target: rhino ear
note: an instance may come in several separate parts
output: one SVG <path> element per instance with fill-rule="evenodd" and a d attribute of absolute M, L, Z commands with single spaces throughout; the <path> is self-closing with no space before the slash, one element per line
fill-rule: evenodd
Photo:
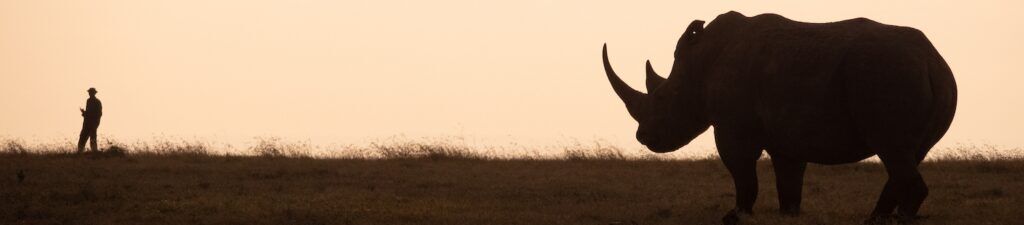
<path fill-rule="evenodd" d="M 692 44 L 696 43 L 699 39 L 704 29 L 703 24 L 704 26 L 705 21 L 699 20 L 693 20 L 687 28 L 683 36 L 687 43 Z"/>
<path fill-rule="evenodd" d="M 684 33 L 680 38 L 677 44 L 677 47 L 675 53 L 675 57 L 680 59 L 682 54 L 681 49 L 685 46 L 692 45 L 698 43 L 702 34 L 704 29 L 703 27 L 704 21 L 700 20 L 694 20 L 687 28 Z"/>

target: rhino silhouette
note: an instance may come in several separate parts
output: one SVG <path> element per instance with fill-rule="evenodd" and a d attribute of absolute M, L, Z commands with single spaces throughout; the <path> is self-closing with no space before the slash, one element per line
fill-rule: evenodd
<path fill-rule="evenodd" d="M 867 223 L 883 222 L 895 216 L 901 223 L 912 222 L 929 191 L 917 167 L 948 129 L 955 114 L 957 90 L 951 69 L 923 33 L 915 28 L 887 25 L 863 18 L 827 23 L 808 23 L 793 21 L 774 13 L 748 17 L 734 11 L 719 15 L 704 28 L 704 21 L 692 21 L 677 43 L 673 67 L 667 79 L 656 74 L 647 61 L 647 94 L 635 90 L 622 81 L 610 66 L 606 44 L 603 50 L 604 69 L 614 91 L 625 104 L 630 116 L 638 122 L 637 140 L 654 152 L 670 152 L 682 147 L 712 126 L 719 155 L 732 176 L 736 191 L 736 206 L 723 217 L 724 224 L 737 224 L 743 216 L 750 214 L 758 192 L 755 164 L 764 150 L 770 155 L 776 175 L 780 210 L 783 214 L 799 215 L 804 171 L 807 163 L 832 164 L 853 163 L 877 154 L 886 168 L 888 179 Z"/>

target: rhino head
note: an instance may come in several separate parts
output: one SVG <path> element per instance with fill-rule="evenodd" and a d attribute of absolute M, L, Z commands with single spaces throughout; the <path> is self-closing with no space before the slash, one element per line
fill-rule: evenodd
<path fill-rule="evenodd" d="M 637 140 L 651 150 L 658 153 L 671 152 L 686 145 L 710 126 L 703 112 L 703 107 L 693 88 L 689 88 L 684 77 L 693 76 L 691 67 L 696 65 L 688 65 L 693 57 L 690 51 L 698 42 L 703 31 L 704 21 L 697 20 L 690 24 L 678 42 L 673 67 L 668 79 L 661 77 L 656 73 L 648 60 L 646 66 L 646 85 L 648 93 L 644 93 L 636 90 L 627 85 L 614 71 L 609 62 L 606 44 L 603 49 L 603 60 L 605 72 L 614 91 L 625 104 L 630 116 L 639 123 L 636 135 Z"/>

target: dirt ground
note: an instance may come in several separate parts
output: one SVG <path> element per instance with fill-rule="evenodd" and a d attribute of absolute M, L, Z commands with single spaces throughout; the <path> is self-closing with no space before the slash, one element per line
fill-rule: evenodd
<path fill-rule="evenodd" d="M 0 224 L 720 224 L 720 217 L 733 206 L 733 186 L 725 169 L 718 160 L 492 160 L 470 159 L 312 159 L 224 156 L 145 156 L 87 157 L 67 155 L 13 155 L 0 158 Z M 920 166 L 932 192 L 920 212 L 928 218 L 920 224 L 1020 224 L 1024 210 L 1024 161 L 969 161 L 946 160 L 926 163 Z M 785 217 L 778 214 L 774 178 L 769 160 L 759 164 L 760 193 L 753 217 L 745 222 L 749 224 L 861 224 L 873 206 L 886 176 L 881 164 L 863 163 L 835 166 L 810 165 L 804 185 L 803 216 Z"/>

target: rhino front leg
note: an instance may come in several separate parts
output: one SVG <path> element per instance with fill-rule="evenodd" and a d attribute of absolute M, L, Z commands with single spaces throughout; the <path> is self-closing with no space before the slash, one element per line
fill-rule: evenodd
<path fill-rule="evenodd" d="M 720 130 L 716 130 L 716 142 L 720 157 L 733 178 L 736 195 L 736 207 L 725 215 L 722 220 L 724 224 L 729 225 L 738 224 L 743 217 L 753 214 L 753 206 L 756 200 L 758 193 L 758 184 L 756 170 L 756 163 L 760 156 L 762 150 L 760 146 L 754 143 L 750 142 L 748 138 L 731 138 L 735 136 L 726 135 Z"/>
<path fill-rule="evenodd" d="M 741 159 L 727 158 L 723 156 L 723 160 L 733 179 L 735 188 L 736 196 L 735 208 L 729 212 L 723 218 L 723 223 L 729 225 L 738 224 L 741 218 L 754 214 L 752 209 L 758 194 L 758 185 L 756 173 L 756 156 L 754 160 L 746 159 Z"/>
<path fill-rule="evenodd" d="M 781 214 L 793 216 L 799 215 L 802 196 L 802 187 L 804 174 L 807 163 L 775 155 L 771 155 L 772 162 L 776 179 L 776 184 L 780 209 Z"/>

